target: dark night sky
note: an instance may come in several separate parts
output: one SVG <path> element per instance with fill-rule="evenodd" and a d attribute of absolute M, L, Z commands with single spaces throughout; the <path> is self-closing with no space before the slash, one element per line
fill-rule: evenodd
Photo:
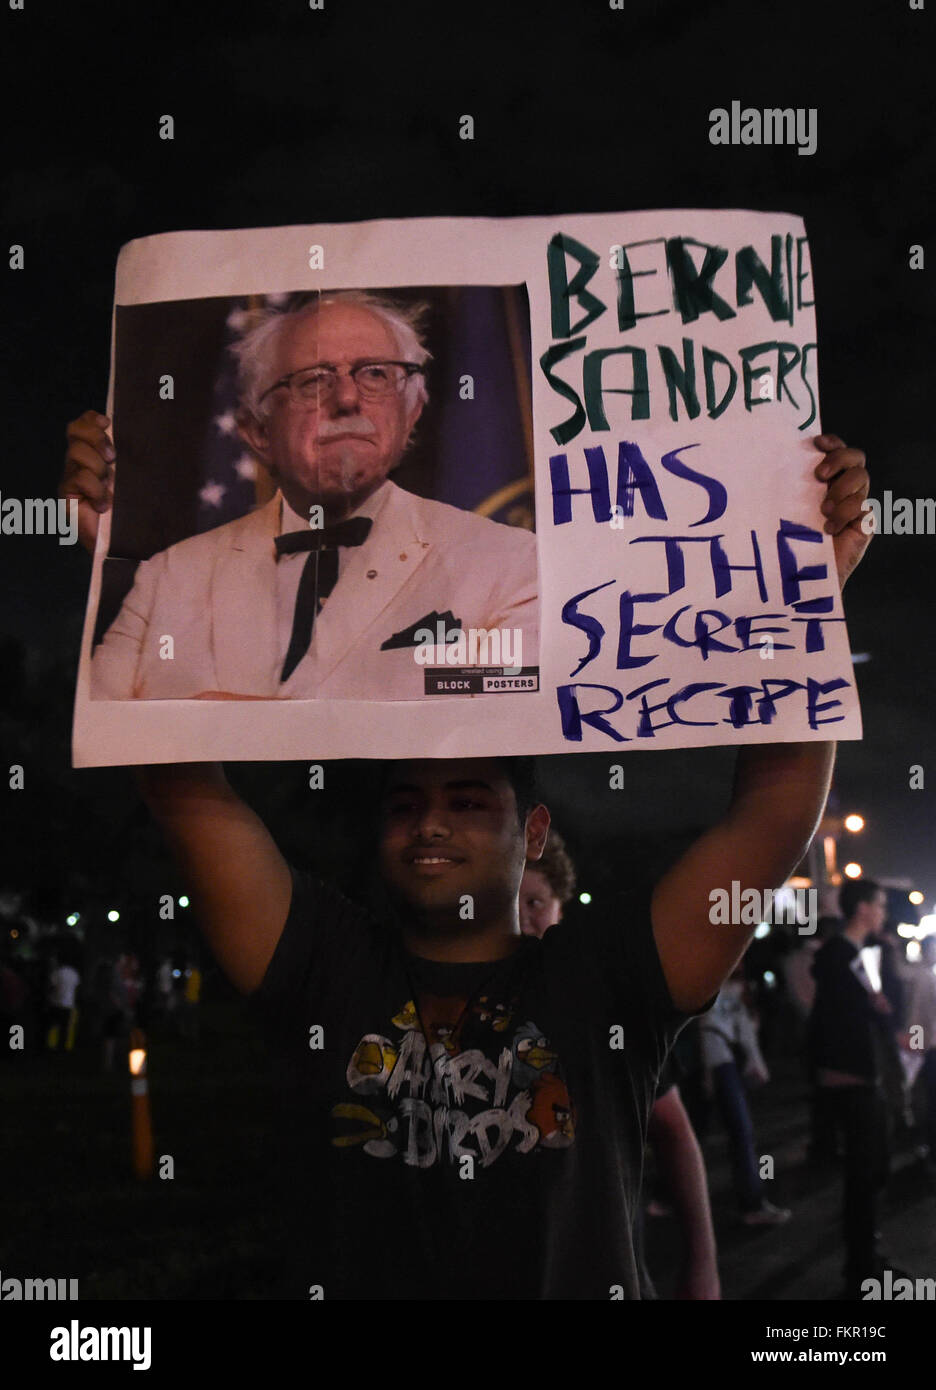
<path fill-rule="evenodd" d="M 3 495 L 53 496 L 60 472 L 65 422 L 106 400 L 113 271 L 120 244 L 159 231 L 408 216 L 538 214 L 670 206 L 736 206 L 801 213 L 810 236 L 817 301 L 822 422 L 868 453 L 875 495 L 926 496 L 934 493 L 928 418 L 932 374 L 933 272 L 908 269 L 909 244 L 921 242 L 933 257 L 932 6 L 918 13 L 905 1 L 758 4 L 628 0 L 622 14 L 600 0 L 561 4 L 424 4 L 328 0 L 322 12 L 279 0 L 240 8 L 199 3 L 43 5 L 27 0 L 23 12 L 4 10 L 6 167 L 2 178 L 5 242 L 25 245 L 26 270 L 6 275 L 3 356 L 7 442 L 0 468 Z M 871 823 L 856 854 L 869 872 L 911 879 L 936 901 L 933 603 L 933 537 L 878 537 L 845 594 L 852 648 L 872 658 L 857 668 L 866 740 L 841 748 L 836 786 L 843 809 L 859 808 Z M 607 784 L 607 757 L 575 759 L 576 768 L 546 767 L 580 839 L 634 828 L 677 832 L 716 814 L 726 795 L 730 755 L 702 752 L 626 755 L 634 786 L 609 827 L 609 803 L 593 787 Z M 90 566 L 86 557 L 47 539 L 0 537 L 1 632 L 26 638 L 38 663 L 76 650 Z M 819 151 L 807 158 L 790 148 L 712 147 L 707 112 L 736 98 L 746 105 L 818 108 Z M 925 765 L 927 790 L 908 790 L 909 765 Z M 168 112 L 175 118 L 175 141 L 157 138 L 158 118 Z M 458 117 L 475 116 L 475 141 L 458 139 Z"/>

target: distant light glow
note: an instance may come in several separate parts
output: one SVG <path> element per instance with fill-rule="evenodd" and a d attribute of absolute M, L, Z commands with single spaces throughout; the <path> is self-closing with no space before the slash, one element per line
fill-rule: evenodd
<path fill-rule="evenodd" d="M 108 910 L 107 917 L 108 921 L 115 922 L 120 919 L 120 913 L 114 909 Z"/>
<path fill-rule="evenodd" d="M 775 973 L 769 970 L 764 972 L 763 979 L 769 988 L 773 988 L 776 983 L 776 978 Z"/>
<path fill-rule="evenodd" d="M 919 941 L 915 940 L 908 941 L 906 949 L 906 959 L 910 962 L 918 962 L 921 957 L 921 949 Z"/>
<path fill-rule="evenodd" d="M 849 814 L 844 821 L 844 825 L 847 830 L 853 833 L 857 833 L 864 829 L 865 825 L 865 820 L 860 814 Z"/>
<path fill-rule="evenodd" d="M 844 866 L 843 871 L 846 877 L 853 879 L 860 878 L 863 871 L 861 865 L 855 862 L 850 862 Z"/>
<path fill-rule="evenodd" d="M 137 1076 L 145 1075 L 146 1065 L 146 1050 L 142 1048 L 136 1048 L 129 1051 L 129 1068 L 132 1075 Z"/>
<path fill-rule="evenodd" d="M 769 935 L 771 930 L 770 924 L 766 922 L 761 922 L 757 927 L 754 933 L 755 939 L 762 939 Z"/>
<path fill-rule="evenodd" d="M 585 904 L 590 904 L 592 900 L 591 894 L 587 892 L 583 892 L 579 894 L 579 899 L 580 903 Z"/>
<path fill-rule="evenodd" d="M 924 902 L 924 894 L 918 890 L 913 890 L 908 895 L 909 901 L 916 906 L 922 905 Z"/>
<path fill-rule="evenodd" d="M 80 919 L 80 915 L 77 913 L 71 913 L 66 920 L 68 926 L 75 926 Z"/>
<path fill-rule="evenodd" d="M 183 908 L 188 908 L 190 901 L 187 895 L 181 895 L 178 900 L 179 906 Z"/>

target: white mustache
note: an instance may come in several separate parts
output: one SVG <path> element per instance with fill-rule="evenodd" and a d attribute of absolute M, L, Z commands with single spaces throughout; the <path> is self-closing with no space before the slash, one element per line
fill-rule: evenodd
<path fill-rule="evenodd" d="M 349 420 L 326 422 L 319 430 L 316 437 L 317 441 L 326 439 L 338 434 L 350 434 L 363 436 L 376 433 L 376 428 L 370 420 L 362 416 Z"/>

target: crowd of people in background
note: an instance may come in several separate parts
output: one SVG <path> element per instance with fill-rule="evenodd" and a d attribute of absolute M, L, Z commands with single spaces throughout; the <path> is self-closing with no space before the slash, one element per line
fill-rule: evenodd
<path fill-rule="evenodd" d="M 0 1057 L 8 1059 L 19 1051 L 74 1054 L 80 1045 L 98 1047 L 101 1069 L 107 1073 L 123 1067 L 131 1030 L 139 1026 L 198 1042 L 202 973 L 193 955 L 165 956 L 153 971 L 145 972 L 136 953 L 124 949 L 83 961 L 82 943 L 76 937 L 52 938 L 52 944 L 38 950 L 15 951 L 7 943 L 0 961 L 0 1034 L 9 1038 L 11 1028 L 22 1028 L 23 1048 L 0 1048 Z"/>
<path fill-rule="evenodd" d="M 910 961 L 896 921 L 887 917 L 887 893 L 874 880 L 864 878 L 841 885 L 839 918 L 820 918 L 813 933 L 797 936 L 781 965 L 794 1048 L 800 1052 L 809 1085 L 808 1146 L 802 1160 L 819 1178 L 842 1173 L 843 1296 L 860 1299 L 862 1280 L 897 1268 L 893 1256 L 879 1250 L 878 1202 L 889 1176 L 895 1143 L 901 1137 L 915 1143 L 916 1155 L 936 1177 L 936 934 L 922 939 L 917 961 Z M 763 1173 L 748 1100 L 748 1091 L 770 1084 L 770 1073 L 760 1045 L 758 1008 L 752 981 L 742 960 L 710 1008 L 682 1029 L 662 1074 L 647 1136 L 657 1171 L 652 1190 L 644 1194 L 647 1214 L 677 1217 L 685 1253 L 676 1296 L 686 1298 L 719 1298 L 717 1257 L 703 1152 L 715 1111 L 726 1134 L 738 1220 L 745 1226 L 783 1226 L 795 1213 L 767 1199 L 773 1164 Z M 543 859 L 527 866 L 520 892 L 521 931 L 539 937 L 561 920 L 576 886 L 575 868 L 558 831 L 551 829 Z M 656 1296 L 645 1267 L 642 1272 L 644 1296 Z"/>

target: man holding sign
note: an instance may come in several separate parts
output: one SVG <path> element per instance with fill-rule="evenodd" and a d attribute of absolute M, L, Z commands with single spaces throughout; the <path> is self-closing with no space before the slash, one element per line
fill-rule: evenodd
<path fill-rule="evenodd" d="M 541 940 L 521 935 L 517 900 L 525 863 L 541 856 L 551 817 L 535 796 L 524 759 L 416 760 L 388 765 L 379 807 L 378 864 L 391 906 L 380 921 L 327 884 L 293 873 L 261 821 L 231 790 L 219 765 L 154 766 L 141 771 L 141 789 L 177 858 L 208 941 L 228 979 L 246 995 L 280 1051 L 296 1128 L 307 1144 L 299 1217 L 308 1217 L 300 1267 L 313 1297 L 364 1299 L 631 1299 L 639 1297 L 631 1236 L 649 1108 L 665 1053 L 688 1016 L 706 1009 L 748 945 L 751 924 L 712 922 L 710 890 L 737 881 L 743 889 L 777 889 L 801 859 L 822 816 L 832 772 L 834 744 L 814 742 L 743 746 L 739 753 L 733 799 L 725 816 L 698 839 L 647 895 L 623 906 L 619 916 L 580 927 L 554 926 Z M 860 522 L 869 480 L 861 453 L 824 434 L 816 477 L 826 482 L 825 529 L 833 538 L 839 586 L 844 583 L 869 544 Z M 106 507 L 102 429 L 83 424 L 82 470 L 68 482 Z"/>

